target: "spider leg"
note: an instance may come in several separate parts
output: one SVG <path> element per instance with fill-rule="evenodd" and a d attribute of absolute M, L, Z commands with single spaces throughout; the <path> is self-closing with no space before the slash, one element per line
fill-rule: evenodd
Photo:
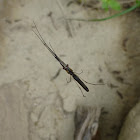
<path fill-rule="evenodd" d="M 83 93 L 83 92 L 81 88 L 75 80 L 74 80 L 81 92 L 84 98 L 85 97 L 86 97 Z"/>
<path fill-rule="evenodd" d="M 70 77 L 69 82 L 66 77 L 67 84 L 68 83 L 72 82 L 71 81 L 71 76 L 70 74 Z"/>

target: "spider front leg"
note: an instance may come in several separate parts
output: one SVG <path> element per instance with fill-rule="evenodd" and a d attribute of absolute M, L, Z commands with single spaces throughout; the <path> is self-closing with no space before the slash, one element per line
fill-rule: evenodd
<path fill-rule="evenodd" d="M 71 81 L 71 74 L 69 79 L 68 81 L 66 77 L 67 84 L 68 83 L 72 82 Z"/>

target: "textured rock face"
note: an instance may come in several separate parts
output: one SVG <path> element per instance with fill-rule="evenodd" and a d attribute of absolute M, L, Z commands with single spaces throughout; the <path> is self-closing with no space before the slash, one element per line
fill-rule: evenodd
<path fill-rule="evenodd" d="M 126 119 L 123 126 L 121 130 L 121 132 L 119 136 L 119 139 L 117 140 L 139 140 L 140 138 L 140 101 L 130 112 L 126 118 Z"/>
<path fill-rule="evenodd" d="M 98 135 L 99 129 L 98 131 L 99 125 L 99 120 L 101 112 L 101 109 L 100 108 L 85 106 L 78 106 L 76 110 L 74 119 L 75 125 L 75 127 L 74 140 L 96 140 L 94 139 L 100 140 L 99 137 L 99 133 Z"/>
<path fill-rule="evenodd" d="M 0 88 L 0 126 L 0 139 L 3 140 L 23 140 L 28 139 L 28 121 L 27 116 L 28 113 L 24 105 L 24 99 L 23 97 L 26 91 L 26 90 L 23 85 L 23 84 L 18 81 L 17 82 L 6 84 L 1 85 Z"/>

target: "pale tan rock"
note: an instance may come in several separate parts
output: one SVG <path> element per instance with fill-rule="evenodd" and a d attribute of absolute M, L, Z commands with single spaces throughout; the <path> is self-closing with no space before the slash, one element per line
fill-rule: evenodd
<path fill-rule="evenodd" d="M 97 139 L 97 135 L 99 124 L 99 119 L 101 112 L 101 108 L 92 107 L 86 106 L 78 106 L 75 113 L 75 127 L 74 140 L 95 140 L 96 137 Z"/>
<path fill-rule="evenodd" d="M 0 86 L 0 139 L 3 140 L 27 140 L 28 138 L 28 124 L 27 113 L 28 113 L 24 105 L 24 101 L 23 100 L 25 91 L 26 91 L 24 87 L 19 81 L 7 84 L 4 84 Z"/>
<path fill-rule="evenodd" d="M 138 103 L 130 112 L 127 117 L 125 122 L 122 128 L 119 138 L 119 140 L 140 140 L 140 103 Z"/>

